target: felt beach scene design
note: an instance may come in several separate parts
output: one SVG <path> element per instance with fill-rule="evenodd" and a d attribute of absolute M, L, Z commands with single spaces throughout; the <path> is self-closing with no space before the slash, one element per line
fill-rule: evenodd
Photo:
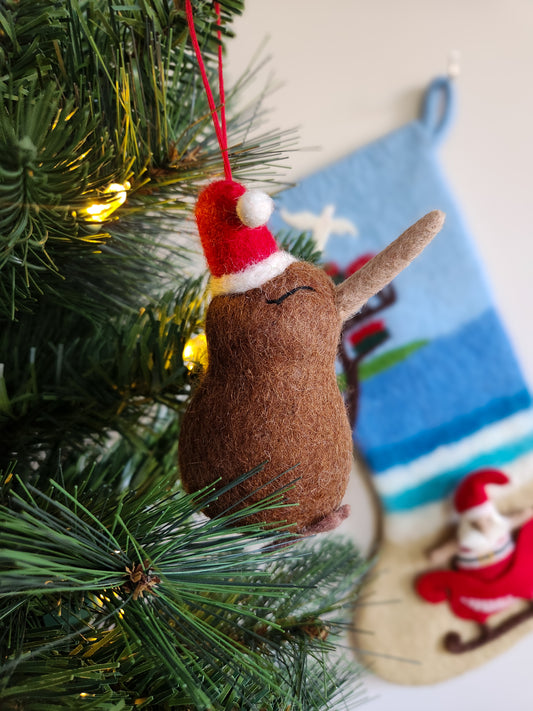
<path fill-rule="evenodd" d="M 533 503 L 533 421 L 531 398 L 491 296 L 476 250 L 456 201 L 443 174 L 438 150 L 451 124 L 456 99 L 450 79 L 438 78 L 427 88 L 419 118 L 312 175 L 278 197 L 280 215 L 290 219 L 273 225 L 288 228 L 291 216 L 309 212 L 319 217 L 329 205 L 329 212 L 356 227 L 356 233 L 331 231 L 324 246 L 324 259 L 334 280 L 355 272 L 383 246 L 387 235 L 412 222 L 413 217 L 437 206 L 447 214 L 440 238 L 386 289 L 378 293 L 345 326 L 339 351 L 338 377 L 351 420 L 358 461 L 371 472 L 373 486 L 382 506 L 384 535 L 377 563 L 369 582 L 368 595 L 374 602 L 396 601 L 392 603 L 362 606 L 357 615 L 355 647 L 376 673 L 394 683 L 427 685 L 461 673 L 496 655 L 533 628 L 527 621 L 487 644 L 457 656 L 446 649 L 442 640 L 455 628 L 463 640 L 477 636 L 477 623 L 455 616 L 447 605 L 431 605 L 415 592 L 415 580 L 429 568 L 427 554 L 449 529 L 454 490 L 467 475 L 483 468 L 504 469 L 509 482 L 492 488 L 502 513 Z"/>

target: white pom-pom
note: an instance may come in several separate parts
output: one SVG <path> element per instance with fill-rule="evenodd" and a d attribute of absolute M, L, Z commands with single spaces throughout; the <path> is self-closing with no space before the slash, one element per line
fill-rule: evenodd
<path fill-rule="evenodd" d="M 272 214 L 274 207 L 274 203 L 271 197 L 265 193 L 257 190 L 248 190 L 237 200 L 237 214 L 243 224 L 251 228 L 255 228 L 266 224 Z"/>

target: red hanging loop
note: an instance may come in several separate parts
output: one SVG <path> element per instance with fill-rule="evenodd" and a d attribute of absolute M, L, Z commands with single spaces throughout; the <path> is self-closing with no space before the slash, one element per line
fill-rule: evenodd
<path fill-rule="evenodd" d="M 225 142 L 225 151 L 227 156 L 227 132 L 226 123 L 225 100 L 223 73 L 222 43 L 221 24 L 221 18 L 220 3 L 215 1 L 214 5 L 217 18 L 217 37 L 219 42 L 218 51 L 218 63 L 219 85 L 219 92 L 221 105 L 220 107 L 221 129 Z"/>
<path fill-rule="evenodd" d="M 219 85 L 220 107 L 220 120 L 202 56 L 195 29 L 191 0 L 185 0 L 186 15 L 192 43 L 197 59 L 212 117 L 213 123 L 223 158 L 225 176 L 227 180 L 232 180 L 232 174 L 229 159 L 227 139 L 224 86 L 223 79 L 223 69 L 221 35 L 221 19 L 220 6 L 219 2 L 215 2 L 214 6 L 217 17 L 217 36 L 219 40 L 218 55 L 218 69 Z"/>

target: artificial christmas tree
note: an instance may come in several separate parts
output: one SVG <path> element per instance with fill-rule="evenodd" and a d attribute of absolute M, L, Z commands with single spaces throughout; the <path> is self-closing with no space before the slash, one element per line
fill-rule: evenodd
<path fill-rule="evenodd" d="M 188 496 L 179 486 L 177 443 L 183 407 L 194 381 L 183 360 L 184 346 L 202 327 L 204 282 L 189 269 L 192 203 L 204 181 L 220 175 L 221 162 L 197 65 L 190 49 L 183 4 L 177 0 L 69 0 L 7 0 L 1 8 L 0 219 L 0 462 L 2 485 L 0 505 L 1 703 L 5 709 L 241 709 L 325 708 L 335 704 L 357 677 L 357 668 L 336 658 L 334 639 L 344 623 L 340 610 L 350 605 L 364 565 L 351 544 L 331 539 L 295 543 L 290 528 L 246 523 L 283 504 L 283 491 L 245 509 L 230 508 L 210 520 L 198 513 L 222 494 L 210 488 Z M 279 150 L 279 135 L 242 142 L 250 127 L 246 116 L 234 116 L 228 125 L 233 170 L 238 177 L 253 180 L 256 165 L 265 181 L 265 165 Z M 216 17 L 210 2 L 195 4 L 195 22 L 210 73 L 218 46 Z M 241 8 L 240 0 L 221 2 L 223 28 Z M 296 238 L 292 248 L 310 252 L 310 243 Z M 256 469 L 242 474 L 242 481 L 261 470 L 260 460 Z"/>

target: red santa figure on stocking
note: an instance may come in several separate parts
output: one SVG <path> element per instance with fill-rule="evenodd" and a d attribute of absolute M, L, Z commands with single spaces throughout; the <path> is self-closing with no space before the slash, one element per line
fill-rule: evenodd
<path fill-rule="evenodd" d="M 533 614 L 533 607 L 522 610 L 496 627 L 490 628 L 484 623 L 491 615 L 504 611 L 522 599 L 533 600 L 533 509 L 529 508 L 505 516 L 500 513 L 489 498 L 486 489 L 487 485 L 506 485 L 510 479 L 502 472 L 494 469 L 483 469 L 468 475 L 457 488 L 454 498 L 454 506 L 458 519 L 455 537 L 430 551 L 429 558 L 436 565 L 450 564 L 452 569 L 431 571 L 420 576 L 415 583 L 418 594 L 430 603 L 436 604 L 447 600 L 453 613 L 459 617 L 478 622 L 481 626 L 480 637 L 465 643 L 454 633 L 447 635 L 445 645 L 448 650 L 454 652 L 468 651 L 495 638 Z"/>

